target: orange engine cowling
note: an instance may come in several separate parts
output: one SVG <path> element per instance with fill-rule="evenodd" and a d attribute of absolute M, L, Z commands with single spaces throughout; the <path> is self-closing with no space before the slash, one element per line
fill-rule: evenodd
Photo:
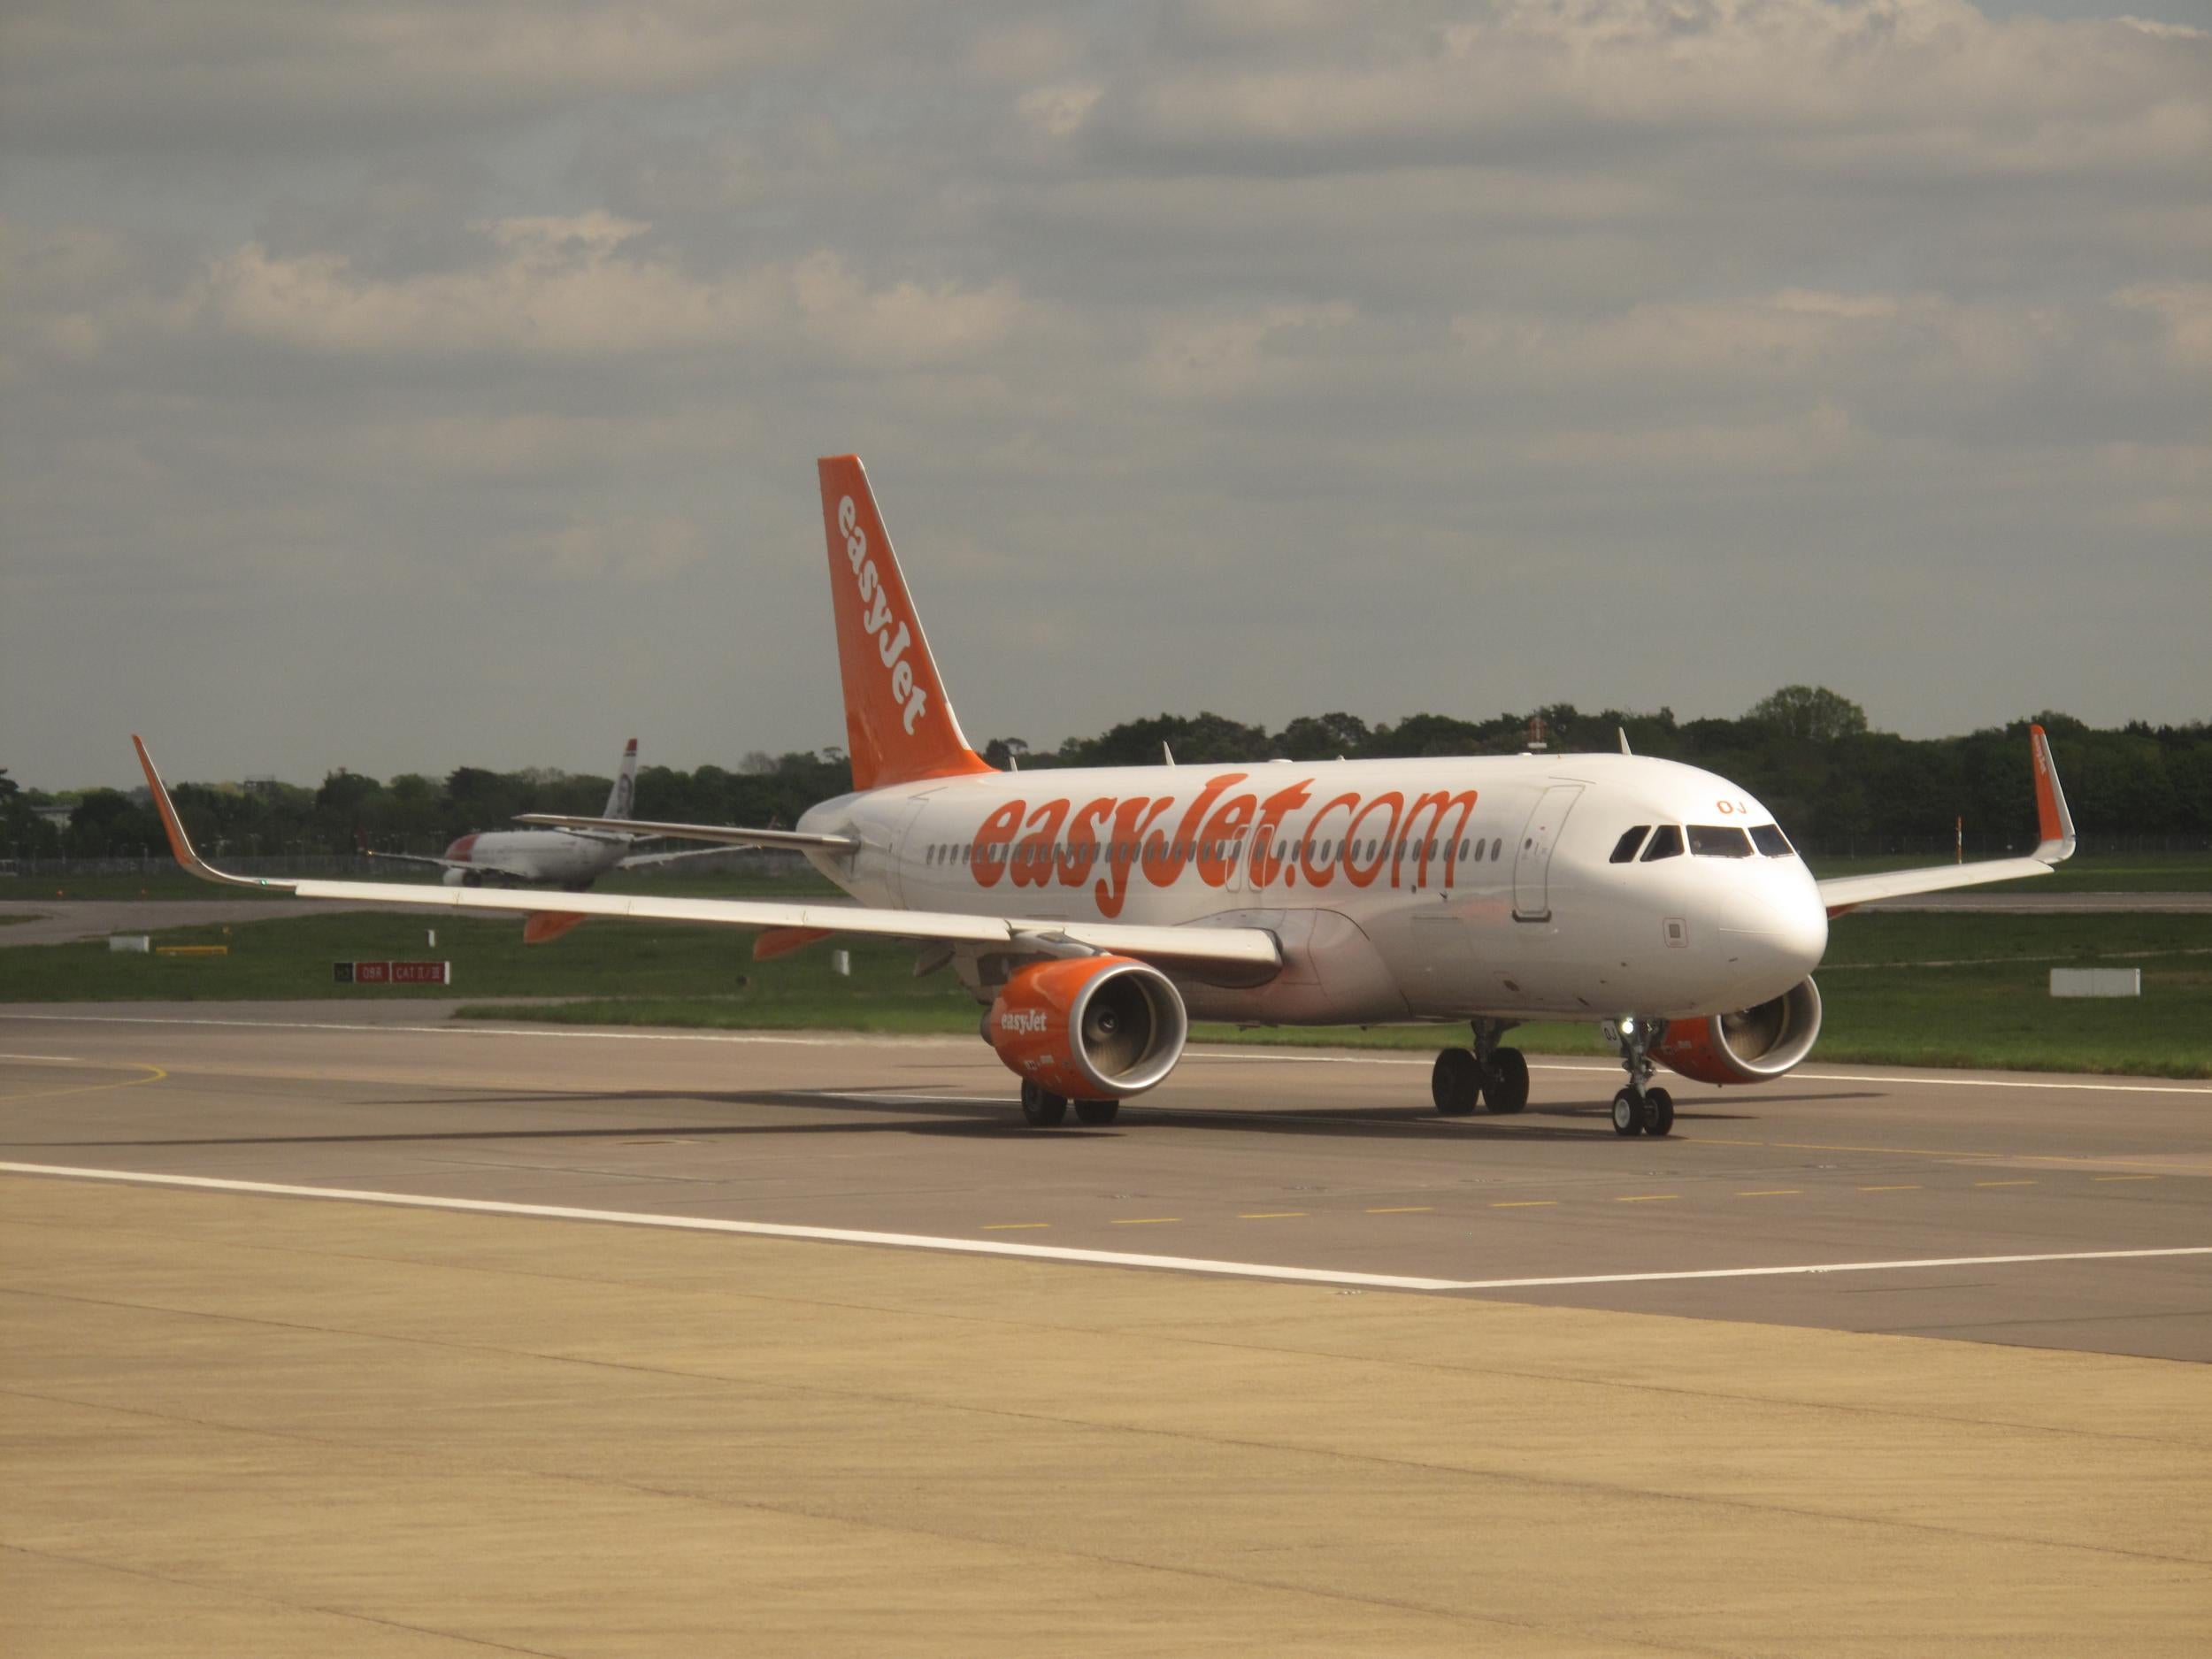
<path fill-rule="evenodd" d="M 1119 1099 L 1138 1094 L 1163 1081 L 1180 1058 L 1189 1029 L 1182 1000 L 1171 982 L 1156 969 L 1130 958 L 1105 956 L 1038 962 L 1021 968 L 1010 978 L 987 1013 L 984 1033 L 1002 1062 L 1017 1074 L 1051 1092 L 1072 1099 Z"/>
<path fill-rule="evenodd" d="M 1706 1019 L 1672 1021 L 1652 1053 L 1677 1072 L 1697 1080 L 1718 1085 L 1761 1082 L 1788 1072 L 1809 1055 L 1820 1031 L 1822 1005 L 1815 983 L 1809 978 L 1779 996 L 1749 1009 Z"/>

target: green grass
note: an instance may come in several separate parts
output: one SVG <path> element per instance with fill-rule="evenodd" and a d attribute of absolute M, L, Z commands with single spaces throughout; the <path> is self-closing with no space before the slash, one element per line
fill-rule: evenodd
<path fill-rule="evenodd" d="M 750 935 L 716 929 L 590 922 L 551 946 L 524 947 L 514 918 L 436 918 L 440 946 L 426 949 L 420 918 L 336 912 L 269 921 L 162 930 L 156 943 L 226 943 L 224 958 L 181 958 L 111 953 L 103 941 L 0 949 L 0 1002 L 540 997 L 558 1000 L 531 1005 L 471 1004 L 463 1017 L 573 1024 L 974 1033 L 979 1011 L 948 972 L 914 979 L 910 949 L 884 941 L 852 940 L 850 978 L 835 976 L 826 944 L 760 964 L 749 960 Z M 1857 913 L 1837 920 L 1821 979 L 1826 1020 L 1819 1060 L 2208 1077 L 2212 1064 L 2212 917 Z M 1202 1024 L 1193 1033 L 1201 1040 L 1432 1050 L 1448 1026 L 1238 1029 Z M 332 961 L 383 957 L 449 959 L 457 971 L 453 987 L 340 987 L 329 977 Z M 2047 995 L 2049 966 L 2094 961 L 2143 967 L 2141 999 L 2056 1001 Z M 1534 1052 L 1602 1056 L 1593 1025 L 1541 1023 L 1518 1028 L 1515 1041 Z"/>
<path fill-rule="evenodd" d="M 4 926 L 42 919 L 38 915 L 31 913 L 9 913 L 0 915 L 0 926 Z"/>

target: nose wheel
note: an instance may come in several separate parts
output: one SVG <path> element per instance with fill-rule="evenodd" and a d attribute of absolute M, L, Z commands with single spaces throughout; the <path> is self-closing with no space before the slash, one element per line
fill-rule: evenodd
<path fill-rule="evenodd" d="M 1640 1097 L 1625 1087 L 1613 1097 L 1611 1114 L 1616 1133 L 1627 1138 L 1643 1134 L 1663 1136 L 1671 1133 L 1674 1121 L 1674 1108 L 1670 1093 L 1663 1087 L 1647 1088 Z"/>
<path fill-rule="evenodd" d="M 1674 1126 L 1674 1104 L 1668 1090 L 1650 1086 L 1656 1068 L 1650 1056 L 1651 1047 L 1663 1035 L 1666 1022 L 1628 1016 L 1604 1025 L 1605 1034 L 1617 1045 L 1629 1080 L 1611 1102 L 1611 1119 L 1616 1134 L 1624 1137 L 1669 1135 Z"/>

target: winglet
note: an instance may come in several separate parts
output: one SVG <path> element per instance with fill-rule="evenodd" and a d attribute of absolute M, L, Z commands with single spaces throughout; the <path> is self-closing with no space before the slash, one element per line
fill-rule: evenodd
<path fill-rule="evenodd" d="M 149 785 L 150 794 L 176 861 L 190 874 L 211 882 L 260 889 L 290 889 L 294 883 L 239 877 L 219 872 L 201 859 L 194 849 L 172 799 L 141 737 L 134 733 L 132 741 Z"/>
<path fill-rule="evenodd" d="M 2044 864 L 2054 864 L 2072 856 L 2077 846 L 2075 828 L 2052 757 L 2047 733 L 2040 725 L 2031 725 L 2031 740 L 2040 841 L 2032 856 Z"/>

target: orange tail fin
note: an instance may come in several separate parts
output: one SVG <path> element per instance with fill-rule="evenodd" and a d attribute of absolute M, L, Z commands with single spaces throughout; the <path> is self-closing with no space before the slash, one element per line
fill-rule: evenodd
<path fill-rule="evenodd" d="M 854 787 L 862 790 L 917 780 L 995 770 L 969 747 L 950 705 L 858 457 L 822 457 L 818 465 Z"/>

